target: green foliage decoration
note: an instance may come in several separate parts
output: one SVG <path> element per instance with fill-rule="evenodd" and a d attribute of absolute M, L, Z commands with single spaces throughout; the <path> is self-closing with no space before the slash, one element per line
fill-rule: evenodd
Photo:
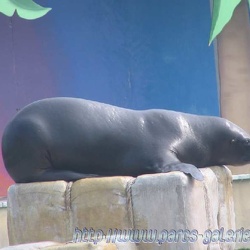
<path fill-rule="evenodd" d="M 30 20 L 39 18 L 43 16 L 48 13 L 51 9 L 52 8 L 46 8 L 41 6 L 37 4 L 31 0 L 0 0 L 0 12 L 10 17 L 11 15 L 12 17 L 16 10 L 16 13 L 22 18 Z"/>
<path fill-rule="evenodd" d="M 41 17 L 48 13 L 52 8 L 46 8 L 39 5 L 32 0 L 0 0 L 0 12 L 10 17 L 16 12 L 22 18 L 31 20 L 32 19 L 36 19 Z M 213 0 L 212 22 L 211 27 L 210 33 L 209 44 L 210 45 L 216 37 L 230 20 L 236 7 L 242 0 Z M 250 7 L 250 0 L 248 0 L 249 5 Z"/>
<path fill-rule="evenodd" d="M 212 21 L 211 29 L 210 33 L 209 46 L 215 38 L 222 30 L 225 26 L 230 20 L 232 16 L 234 11 L 237 6 L 241 1 L 242 0 L 213 0 L 213 4 Z M 248 0 L 249 2 L 250 4 L 250 0 Z"/>

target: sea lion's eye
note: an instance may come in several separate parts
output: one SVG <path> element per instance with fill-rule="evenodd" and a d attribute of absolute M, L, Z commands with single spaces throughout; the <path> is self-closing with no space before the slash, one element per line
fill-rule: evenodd
<path fill-rule="evenodd" d="M 235 143 L 236 141 L 236 139 L 232 139 L 231 142 L 231 143 Z"/>

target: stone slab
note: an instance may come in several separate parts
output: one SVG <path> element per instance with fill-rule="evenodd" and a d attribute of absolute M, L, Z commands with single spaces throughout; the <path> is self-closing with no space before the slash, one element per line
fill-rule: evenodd
<path fill-rule="evenodd" d="M 9 238 L 11 245 L 43 241 L 54 241 L 63 243 L 72 241 L 76 235 L 81 236 L 79 242 L 83 243 L 88 236 L 93 242 L 93 237 L 98 242 L 105 239 L 107 243 L 114 244 L 125 242 L 123 246 L 127 250 L 129 242 L 140 250 L 172 250 L 176 249 L 189 250 L 234 250 L 234 243 L 228 243 L 217 241 L 207 243 L 205 236 L 209 239 L 208 230 L 235 229 L 235 222 L 232 192 L 232 177 L 230 171 L 224 167 L 201 168 L 205 178 L 203 182 L 199 182 L 180 172 L 147 175 L 143 175 L 136 178 L 128 177 L 111 177 L 84 179 L 74 182 L 67 183 L 63 181 L 38 183 L 20 184 L 11 186 L 8 195 L 8 216 Z M 144 243 L 150 241 L 142 235 L 146 233 L 156 232 L 154 243 Z M 86 235 L 81 232 L 94 230 L 94 235 L 90 234 Z M 200 234 L 205 234 L 204 238 Z M 178 241 L 173 243 L 170 241 Z"/>

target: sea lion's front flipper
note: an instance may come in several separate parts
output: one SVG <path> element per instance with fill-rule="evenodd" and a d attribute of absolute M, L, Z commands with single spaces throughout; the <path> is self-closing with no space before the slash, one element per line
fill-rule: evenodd
<path fill-rule="evenodd" d="M 191 164 L 183 163 L 176 163 L 174 164 L 170 164 L 165 166 L 163 170 L 163 172 L 180 171 L 186 174 L 190 174 L 193 178 L 199 181 L 203 181 L 204 179 L 204 177 L 200 170 L 198 168 Z"/>

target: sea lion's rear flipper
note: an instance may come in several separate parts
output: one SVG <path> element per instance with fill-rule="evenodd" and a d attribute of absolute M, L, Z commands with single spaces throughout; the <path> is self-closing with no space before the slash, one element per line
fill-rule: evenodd
<path fill-rule="evenodd" d="M 199 181 L 203 181 L 204 179 L 204 177 L 200 170 L 198 168 L 191 164 L 183 163 L 178 163 L 174 164 L 170 164 L 165 166 L 163 172 L 180 171 L 186 174 L 190 174 L 193 178 Z"/>
<path fill-rule="evenodd" d="M 32 182 L 54 181 L 61 180 L 67 181 L 67 182 L 79 180 L 79 179 L 90 178 L 98 177 L 98 175 L 90 174 L 85 174 L 67 170 L 61 170 L 49 169 L 51 170 L 47 170 L 42 173 L 39 173 L 39 175 L 32 176 Z M 28 183 L 31 180 L 27 180 Z"/>

